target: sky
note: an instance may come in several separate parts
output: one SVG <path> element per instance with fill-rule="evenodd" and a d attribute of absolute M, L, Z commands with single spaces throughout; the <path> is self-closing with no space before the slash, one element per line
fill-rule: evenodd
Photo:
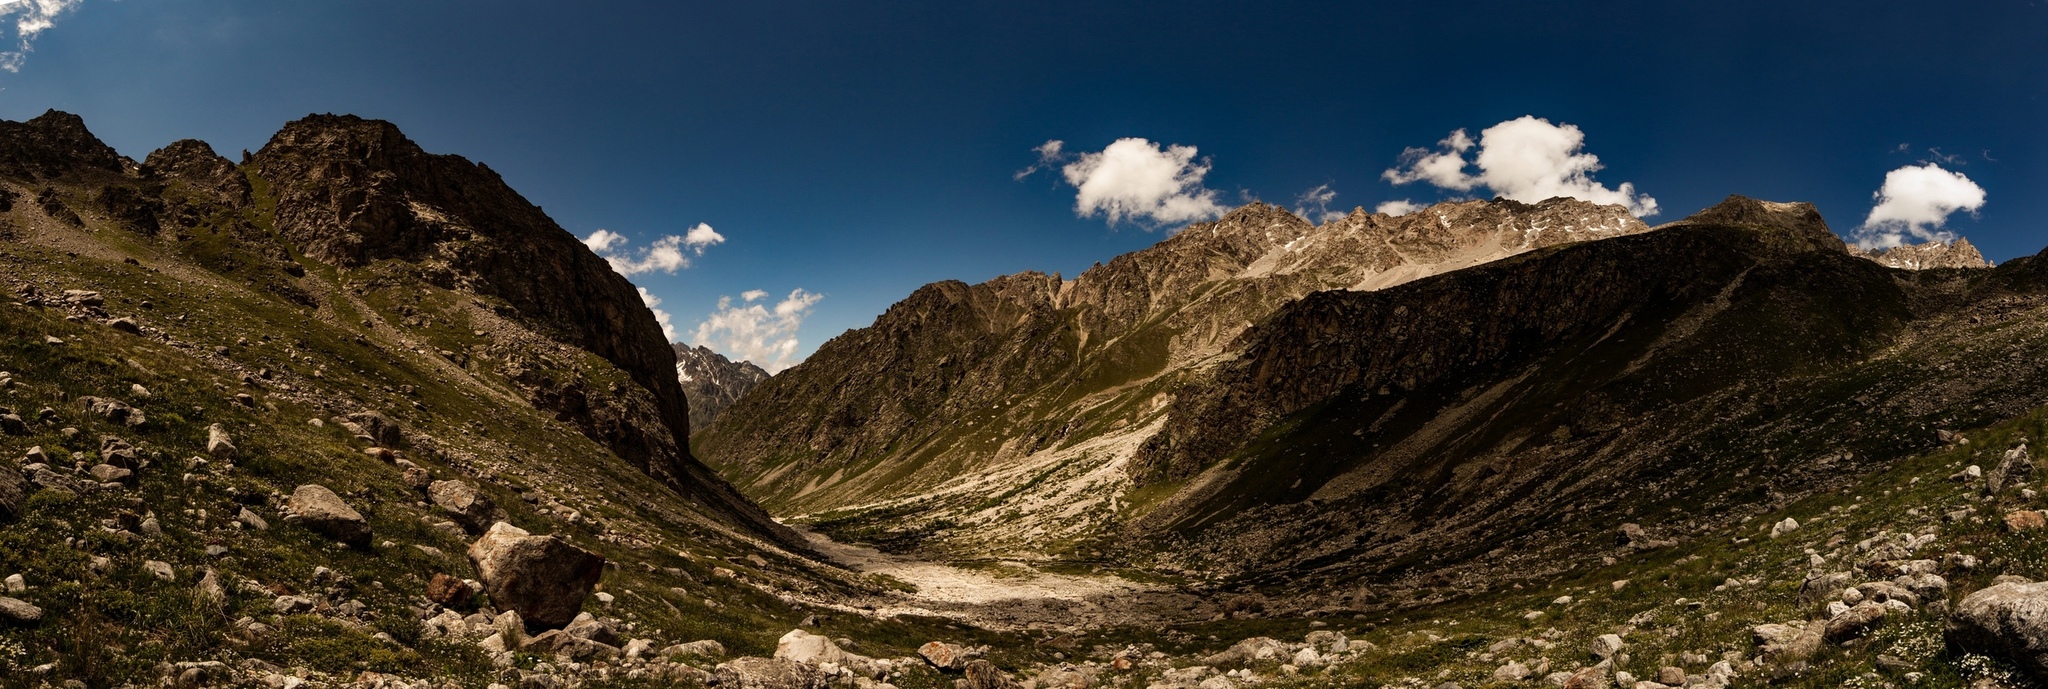
<path fill-rule="evenodd" d="M 1565 195 L 1625 205 L 1653 224 L 1680 218 L 1732 194 L 1814 203 L 1844 238 L 1872 245 L 1965 235 L 1996 262 L 2036 253 L 2048 245 L 2048 1 L 1965 2 L 1375 3 L 1213 2 L 526 2 L 519 0 L 0 0 L 0 119 L 23 120 L 53 108 L 80 114 L 98 136 L 132 159 L 178 139 L 201 138 L 229 157 L 258 148 L 286 121 L 324 111 L 391 120 L 428 150 L 483 161 L 637 283 L 677 338 L 781 370 L 930 281 L 978 281 L 1027 269 L 1073 275 L 1253 199 L 1295 207 L 1312 218 L 1357 207 L 1400 213 L 1444 199 Z"/>

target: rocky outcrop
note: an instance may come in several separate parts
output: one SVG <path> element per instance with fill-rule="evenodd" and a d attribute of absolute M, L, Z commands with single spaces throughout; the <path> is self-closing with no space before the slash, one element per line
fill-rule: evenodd
<path fill-rule="evenodd" d="M 70 175 L 120 175 L 125 169 L 124 160 L 116 151 L 93 136 L 78 115 L 52 110 L 24 122 L 0 121 L 0 176 L 25 181 L 49 180 Z"/>
<path fill-rule="evenodd" d="M 601 576 L 605 561 L 603 557 L 573 545 L 555 536 L 535 536 L 506 522 L 499 522 L 470 546 L 468 555 L 492 604 L 501 609 L 516 611 L 530 631 L 563 628 L 576 618 L 584 601 Z"/>
<path fill-rule="evenodd" d="M 721 413 L 762 382 L 769 378 L 769 373 L 749 361 L 733 361 L 705 347 L 677 343 L 672 346 L 677 359 L 676 372 L 689 404 L 690 430 L 693 434 L 709 425 Z"/>
<path fill-rule="evenodd" d="M 1952 241 L 1933 240 L 1919 244 L 1911 244 L 1875 249 L 1865 249 L 1853 246 L 1849 249 L 1851 254 L 1868 259 L 1888 267 L 1911 270 L 1922 270 L 1944 268 L 1988 268 L 1992 264 L 1965 238 L 1958 238 Z"/>

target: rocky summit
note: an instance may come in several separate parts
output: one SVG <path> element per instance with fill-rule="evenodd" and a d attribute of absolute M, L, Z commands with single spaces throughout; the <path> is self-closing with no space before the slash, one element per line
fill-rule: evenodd
<path fill-rule="evenodd" d="M 424 150 L 389 122 L 325 114 L 294 121 L 239 162 L 184 140 L 132 161 L 99 141 L 78 117 L 52 112 L 0 132 L 0 687 L 548 687 L 1236 689 L 1242 687 L 2030 687 L 2048 677 L 2048 510 L 2035 461 L 2048 410 L 2048 256 L 1989 265 L 1965 240 L 1869 251 L 1844 244 L 1812 205 L 1738 198 L 1652 229 L 1621 208 L 1570 199 L 1454 201 L 1395 216 L 1358 211 L 1316 222 L 1255 202 L 1072 277 L 1023 272 L 976 284 L 935 282 L 779 374 L 669 341 L 631 283 L 483 164 Z"/>
<path fill-rule="evenodd" d="M 770 376 L 767 372 L 751 362 L 731 360 L 709 348 L 675 343 L 673 348 L 676 359 L 676 375 L 683 388 L 690 407 L 689 431 L 694 433 L 709 425 L 723 411 Z"/>

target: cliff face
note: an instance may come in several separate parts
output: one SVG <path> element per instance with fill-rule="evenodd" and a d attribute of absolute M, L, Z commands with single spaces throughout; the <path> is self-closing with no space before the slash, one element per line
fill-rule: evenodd
<path fill-rule="evenodd" d="M 708 425 L 727 408 L 770 376 L 766 371 L 748 361 L 733 361 L 707 348 L 676 343 L 673 347 L 677 362 L 675 371 L 689 402 L 690 429 L 693 434 Z"/>

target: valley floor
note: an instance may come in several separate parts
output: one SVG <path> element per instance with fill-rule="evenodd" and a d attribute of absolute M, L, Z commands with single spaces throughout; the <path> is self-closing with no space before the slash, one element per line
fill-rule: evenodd
<path fill-rule="evenodd" d="M 805 530 L 814 548 L 836 563 L 866 574 L 885 577 L 914 590 L 895 592 L 861 604 L 879 615 L 916 615 L 951 618 L 990 629 L 1075 631 L 1081 629 L 1121 626 L 1153 626 L 1194 621 L 1203 598 L 1165 584 L 1140 582 L 1104 572 L 1049 572 L 1027 563 L 1014 561 L 948 563 L 883 552 L 870 547 L 836 542 L 824 535 Z"/>

